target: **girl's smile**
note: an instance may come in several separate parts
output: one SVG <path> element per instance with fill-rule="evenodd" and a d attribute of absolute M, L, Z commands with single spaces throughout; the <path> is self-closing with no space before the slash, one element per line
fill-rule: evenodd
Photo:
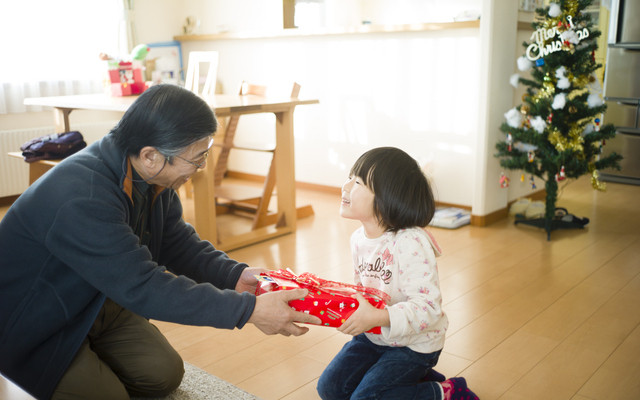
<path fill-rule="evenodd" d="M 343 218 L 358 220 L 363 224 L 366 233 L 368 237 L 376 237 L 382 234 L 384 231 L 374 213 L 373 206 L 375 196 L 372 190 L 364 184 L 362 178 L 355 176 L 350 176 L 342 187 L 342 193 L 340 210 L 340 214 Z"/>

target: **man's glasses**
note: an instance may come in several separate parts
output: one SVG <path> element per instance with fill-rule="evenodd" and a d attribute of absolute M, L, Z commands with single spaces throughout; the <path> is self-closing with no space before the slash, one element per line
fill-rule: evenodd
<path fill-rule="evenodd" d="M 213 137 L 209 140 L 207 151 L 205 151 L 202 155 L 202 156 L 195 160 L 189 160 L 177 155 L 173 157 L 178 158 L 194 166 L 198 169 L 201 169 L 205 163 L 207 158 L 209 154 L 214 141 Z"/>

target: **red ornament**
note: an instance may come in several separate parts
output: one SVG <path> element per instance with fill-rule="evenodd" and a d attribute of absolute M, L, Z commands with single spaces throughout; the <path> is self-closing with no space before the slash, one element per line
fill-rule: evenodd
<path fill-rule="evenodd" d="M 505 173 L 501 173 L 501 176 L 499 181 L 501 189 L 502 188 L 508 188 L 509 186 L 510 179 L 503 174 Z"/>
<path fill-rule="evenodd" d="M 556 174 L 556 181 L 562 181 L 566 179 L 565 168 L 566 167 L 562 166 L 560 171 L 559 174 Z"/>

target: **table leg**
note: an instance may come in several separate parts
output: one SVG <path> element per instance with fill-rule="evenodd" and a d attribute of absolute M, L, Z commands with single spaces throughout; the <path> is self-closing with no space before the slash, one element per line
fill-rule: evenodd
<path fill-rule="evenodd" d="M 292 232 L 296 230 L 296 210 L 295 177 L 294 140 L 293 129 L 293 107 L 285 112 L 280 112 L 276 113 L 276 138 L 277 150 L 275 153 L 276 187 L 278 208 L 278 228 L 283 228 L 287 231 Z"/>
<path fill-rule="evenodd" d="M 70 132 L 70 126 L 69 115 L 74 109 L 63 108 L 59 108 L 55 107 L 54 110 L 54 118 L 55 128 L 57 133 Z"/>
<path fill-rule="evenodd" d="M 195 221 L 195 228 L 197 232 L 202 239 L 210 241 L 216 248 L 218 244 L 215 203 L 214 186 L 214 174 L 215 162 L 207 161 L 205 169 L 194 174 L 192 178 L 193 188 L 193 194 Z"/>

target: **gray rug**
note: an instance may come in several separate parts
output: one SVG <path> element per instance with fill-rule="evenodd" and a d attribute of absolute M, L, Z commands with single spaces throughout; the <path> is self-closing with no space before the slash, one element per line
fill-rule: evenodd
<path fill-rule="evenodd" d="M 185 372 L 181 385 L 173 392 L 168 396 L 158 400 L 255 400 L 259 400 L 259 398 L 246 392 L 227 382 L 210 374 L 203 370 L 190 364 L 184 362 Z"/>

